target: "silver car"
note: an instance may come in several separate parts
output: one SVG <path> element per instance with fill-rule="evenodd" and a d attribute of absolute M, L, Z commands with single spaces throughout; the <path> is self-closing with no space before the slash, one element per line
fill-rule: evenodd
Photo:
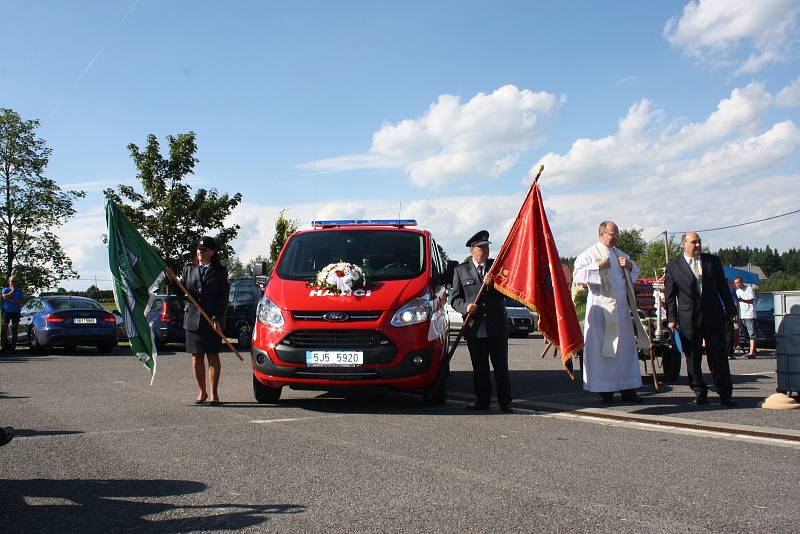
<path fill-rule="evenodd" d="M 504 300 L 507 315 L 508 333 L 509 337 L 526 337 L 537 329 L 538 322 L 538 318 L 535 313 L 531 311 L 520 303 L 506 296 Z"/>

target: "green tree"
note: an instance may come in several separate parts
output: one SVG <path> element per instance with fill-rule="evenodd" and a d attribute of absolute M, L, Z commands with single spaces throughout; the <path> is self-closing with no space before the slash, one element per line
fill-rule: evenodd
<path fill-rule="evenodd" d="M 640 277 L 645 278 L 662 277 L 666 266 L 666 262 L 663 237 L 651 242 L 647 244 L 643 252 L 637 261 L 640 268 Z M 682 253 L 679 244 L 675 238 L 670 237 L 668 242 L 669 260 L 673 259 Z"/>
<path fill-rule="evenodd" d="M 756 248 L 750 258 L 750 263 L 759 266 L 767 276 L 782 270 L 782 265 L 781 258 L 777 251 L 768 246 L 767 245 L 764 249 Z"/>
<path fill-rule="evenodd" d="M 763 283 L 759 285 L 759 291 L 779 291 L 800 290 L 800 275 L 784 273 L 783 271 L 778 271 L 770 276 Z"/>
<path fill-rule="evenodd" d="M 98 300 L 100 299 L 101 293 L 100 289 L 96 286 L 92 285 L 87 288 L 87 289 L 85 293 L 86 297 L 93 299 Z"/>
<path fill-rule="evenodd" d="M 783 271 L 787 274 L 796 275 L 800 275 L 800 250 L 793 248 L 787 251 L 786 251 L 781 254 L 781 260 L 783 267 Z"/>
<path fill-rule="evenodd" d="M 180 272 L 185 262 L 191 258 L 198 238 L 205 234 L 214 234 L 219 244 L 219 252 L 223 259 L 233 255 L 229 243 L 238 235 L 239 225 L 224 226 L 224 222 L 231 212 L 241 201 L 241 193 L 236 193 L 232 196 L 218 193 L 216 189 L 199 188 L 192 196 L 192 187 L 184 181 L 188 176 L 193 174 L 195 165 L 199 161 L 194 157 L 197 149 L 195 132 L 167 136 L 170 157 L 164 158 L 161 154 L 159 144 L 154 134 L 149 134 L 144 151 L 134 144 L 127 145 L 138 172 L 137 178 L 141 186 L 141 192 L 129 185 L 119 185 L 117 190 L 108 189 L 104 192 L 116 202 L 173 271 Z"/>
<path fill-rule="evenodd" d="M 228 258 L 225 263 L 228 270 L 229 276 L 234 277 L 242 277 L 246 276 L 246 270 L 244 266 L 238 257 L 234 257 L 232 258 Z"/>
<path fill-rule="evenodd" d="M 0 234 L 3 246 L 0 250 L 0 266 L 3 280 L 12 272 L 16 275 L 21 285 L 29 293 L 55 286 L 61 281 L 78 277 L 72 266 L 71 260 L 64 252 L 54 231 L 75 214 L 74 201 L 86 195 L 81 191 L 62 191 L 56 183 L 43 175 L 52 152 L 43 139 L 36 136 L 36 131 L 39 126 L 39 120 L 23 120 L 14 110 L 2 108 L 0 112 Z"/>
<path fill-rule="evenodd" d="M 268 263 L 268 273 L 273 269 L 283 247 L 287 240 L 298 228 L 298 221 L 293 219 L 288 219 L 284 216 L 287 209 L 280 210 L 278 217 L 275 222 L 275 233 L 272 241 L 270 245 L 270 257 Z"/>
<path fill-rule="evenodd" d="M 646 244 L 642 236 L 642 230 L 635 228 L 620 230 L 616 248 L 628 254 L 636 261 L 638 261 L 639 257 L 645 252 Z"/>

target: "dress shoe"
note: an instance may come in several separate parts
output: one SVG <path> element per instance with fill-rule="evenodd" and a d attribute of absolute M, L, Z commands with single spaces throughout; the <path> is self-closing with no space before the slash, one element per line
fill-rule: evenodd
<path fill-rule="evenodd" d="M 475 411 L 480 411 L 489 410 L 489 405 L 487 404 L 480 403 L 477 403 L 469 405 L 465 408 L 468 410 Z"/>
<path fill-rule="evenodd" d="M 708 404 L 708 400 L 707 396 L 703 395 L 704 396 L 696 396 L 692 402 L 693 405 L 706 405 Z"/>
<path fill-rule="evenodd" d="M 635 392 L 631 393 L 622 393 L 621 397 L 624 402 L 640 403 L 644 403 L 644 401 L 641 397 L 637 396 L 639 395 Z"/>
<path fill-rule="evenodd" d="M 614 401 L 613 392 L 602 392 L 604 393 L 599 393 L 599 394 L 601 398 L 601 402 L 605 404 L 612 404 Z"/>
<path fill-rule="evenodd" d="M 756 358 L 756 354 L 754 354 L 748 353 L 747 355 L 746 353 L 746 358 L 749 359 L 754 359 Z"/>
<path fill-rule="evenodd" d="M 514 411 L 510 404 L 500 404 L 500 410 L 505 413 L 514 413 Z"/>
<path fill-rule="evenodd" d="M 738 406 L 736 402 L 731 398 L 729 397 L 725 397 L 727 398 L 721 398 L 720 401 L 720 405 L 723 406 L 730 408 L 734 408 Z"/>

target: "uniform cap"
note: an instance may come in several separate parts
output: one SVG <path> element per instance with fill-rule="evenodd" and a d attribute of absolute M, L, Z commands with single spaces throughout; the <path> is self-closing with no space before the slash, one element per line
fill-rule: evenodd
<path fill-rule="evenodd" d="M 470 248 L 477 246 L 492 244 L 489 240 L 489 232 L 485 230 L 481 230 L 476 233 L 467 241 L 466 246 Z"/>
<path fill-rule="evenodd" d="M 217 245 L 216 241 L 213 237 L 209 236 L 204 236 L 199 239 L 197 246 L 199 248 L 208 248 L 212 249 L 217 250 Z"/>

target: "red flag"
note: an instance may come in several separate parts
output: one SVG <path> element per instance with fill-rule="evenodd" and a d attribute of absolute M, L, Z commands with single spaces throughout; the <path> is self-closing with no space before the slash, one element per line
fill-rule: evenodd
<path fill-rule="evenodd" d="M 572 357 L 583 345 L 583 336 L 578 322 L 569 287 L 547 219 L 538 184 L 534 182 L 506 239 L 495 260 L 490 271 L 495 289 L 537 312 L 539 319 L 539 329 L 547 340 L 560 349 L 564 367 L 572 378 Z"/>

